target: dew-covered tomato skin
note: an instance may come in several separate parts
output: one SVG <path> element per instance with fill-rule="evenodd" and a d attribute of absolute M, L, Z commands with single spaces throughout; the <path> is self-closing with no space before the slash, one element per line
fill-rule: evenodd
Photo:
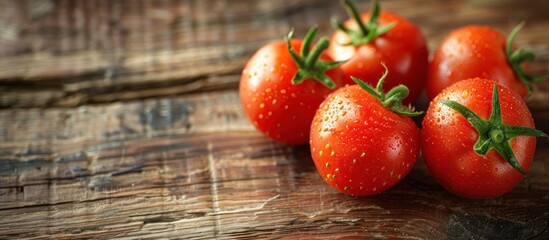
<path fill-rule="evenodd" d="M 491 198 L 499 196 L 509 191 L 517 185 L 524 177 L 521 173 L 516 170 L 498 153 L 492 149 L 485 156 L 477 154 L 474 150 L 474 145 L 480 136 L 471 124 L 460 113 L 441 103 L 443 99 L 455 101 L 470 109 L 483 119 L 489 119 L 492 108 L 492 94 L 495 81 L 485 79 L 475 78 L 457 82 L 444 90 L 431 102 L 422 124 L 422 152 L 424 160 L 430 172 L 439 183 L 449 191 L 461 196 L 471 198 Z M 534 124 L 531 114 L 521 96 L 507 88 L 502 83 L 497 83 L 503 123 L 507 125 L 534 128 Z M 519 136 L 510 141 L 511 148 L 523 169 L 527 172 L 531 165 L 536 144 L 536 138 L 528 136 Z"/>
<path fill-rule="evenodd" d="M 518 78 L 509 62 L 505 52 L 506 38 L 503 33 L 491 27 L 485 26 L 470 25 L 459 28 L 453 31 L 447 36 L 443 40 L 434 53 L 428 68 L 427 89 L 428 99 L 432 99 L 444 89 L 454 83 L 462 80 L 476 77 L 495 80 L 514 91 L 524 98 L 528 95 L 528 90 L 525 84 Z"/>
<path fill-rule="evenodd" d="M 392 187 L 405 177 L 414 165 L 418 157 L 420 148 L 420 130 L 411 118 L 402 116 L 386 108 L 376 99 L 357 85 L 343 87 L 329 95 L 319 108 L 312 123 L 310 137 L 310 145 L 312 157 L 319 173 L 326 182 L 339 191 L 349 195 L 358 196 L 365 196 L 380 193 Z"/>
<path fill-rule="evenodd" d="M 277 141 L 294 145 L 304 144 L 308 143 L 310 125 L 317 108 L 327 95 L 335 90 L 327 87 L 313 79 L 307 79 L 299 84 L 292 84 L 292 80 L 298 68 L 288 51 L 287 45 L 283 40 L 265 46 L 258 50 L 248 62 L 243 71 L 240 82 L 239 90 L 241 102 L 245 112 L 254 126 L 265 135 Z M 341 86 L 344 74 L 338 67 L 326 71 L 326 75 L 334 81 L 337 88 Z M 301 49 L 302 40 L 292 40 L 291 43 L 294 49 Z M 320 59 L 328 62 L 332 59 L 325 54 L 321 54 Z"/>

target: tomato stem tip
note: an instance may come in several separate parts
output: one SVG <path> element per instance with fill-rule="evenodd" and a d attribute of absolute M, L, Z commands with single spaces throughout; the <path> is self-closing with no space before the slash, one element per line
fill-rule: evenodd
<path fill-rule="evenodd" d="M 417 111 L 410 105 L 406 106 L 402 104 L 402 100 L 407 97 L 409 93 L 409 89 L 404 85 L 399 85 L 391 89 L 386 93 L 383 90 L 383 84 L 389 73 L 388 69 L 384 63 L 380 63 L 385 69 L 384 73 L 379 80 L 377 84 L 375 89 L 369 84 L 357 78 L 353 77 L 352 76 L 352 80 L 363 89 L 371 95 L 377 99 L 387 108 L 401 115 L 411 117 L 420 116 L 423 112 L 421 111 Z"/>
<path fill-rule="evenodd" d="M 291 80 L 293 84 L 299 84 L 307 79 L 313 79 L 319 82 L 329 88 L 333 90 L 336 86 L 335 82 L 324 73 L 328 70 L 339 66 L 345 61 L 340 61 L 328 62 L 320 60 L 321 55 L 329 46 L 329 40 L 325 37 L 320 38 L 316 45 L 311 49 L 311 44 L 317 33 L 317 27 L 315 26 L 309 30 L 304 39 L 300 50 L 300 54 L 299 56 L 291 44 L 291 40 L 293 35 L 293 28 L 285 38 L 289 53 L 292 58 L 298 67 L 299 68 Z"/>
<path fill-rule="evenodd" d="M 506 42 L 505 51 L 507 58 L 509 63 L 513 69 L 516 75 L 523 83 L 527 88 L 529 97 L 533 92 L 533 88 L 532 83 L 540 82 L 548 79 L 549 75 L 547 74 L 539 76 L 535 76 L 527 74 L 523 69 L 522 64 L 527 61 L 531 61 L 535 58 L 535 54 L 531 51 L 520 48 L 513 51 L 513 44 L 516 37 L 518 33 L 523 27 L 526 23 L 523 21 L 516 26 L 515 26 L 509 35 Z"/>
<path fill-rule="evenodd" d="M 352 18 L 356 22 L 358 26 L 358 30 L 353 30 L 348 28 L 340 21 L 336 18 L 332 18 L 331 21 L 333 27 L 342 31 L 348 35 L 351 40 L 347 43 L 343 43 L 343 45 L 351 45 L 355 46 L 369 43 L 378 37 L 387 32 L 396 26 L 397 22 L 392 22 L 383 26 L 379 26 L 378 22 L 379 18 L 381 12 L 380 7 L 378 0 L 372 0 L 371 12 L 371 16 L 368 22 L 366 23 L 362 20 L 361 15 L 356 4 L 354 0 L 341 0 L 340 2 L 342 6 L 346 9 L 348 16 Z"/>
<path fill-rule="evenodd" d="M 548 137 L 547 135 L 541 131 L 536 129 L 520 126 L 515 126 L 505 125 L 503 122 L 497 84 L 494 84 L 492 98 L 492 111 L 489 119 L 483 119 L 471 110 L 470 109 L 455 101 L 443 99 L 441 103 L 460 113 L 475 129 L 480 136 L 474 146 L 474 150 L 477 154 L 486 155 L 489 150 L 493 149 L 497 151 L 511 166 L 522 174 L 527 175 L 518 161 L 511 147 L 510 142 L 514 137 L 521 136 Z"/>

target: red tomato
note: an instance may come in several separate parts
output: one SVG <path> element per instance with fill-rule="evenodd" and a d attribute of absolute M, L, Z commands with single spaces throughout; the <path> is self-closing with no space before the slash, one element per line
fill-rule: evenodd
<path fill-rule="evenodd" d="M 331 45 L 327 52 L 333 59 L 338 61 L 349 60 L 341 66 L 346 74 L 363 80 L 373 85 L 377 83 L 377 77 L 382 75 L 384 70 L 379 63 L 384 62 L 390 71 L 385 84 L 386 89 L 390 89 L 400 84 L 406 85 L 410 92 L 408 98 L 403 101 L 410 104 L 419 96 L 423 88 L 427 76 L 428 52 L 425 39 L 419 28 L 404 18 L 395 14 L 387 12 L 379 12 L 379 6 L 376 7 L 377 1 L 373 1 L 374 6 L 372 11 L 372 15 L 379 14 L 378 19 L 375 24 L 369 23 L 364 25 L 366 30 L 375 32 L 392 24 L 396 24 L 386 32 L 379 35 L 368 36 L 368 33 L 364 33 L 359 26 L 358 19 L 363 22 L 367 22 L 371 19 L 371 13 L 365 13 L 359 16 L 355 16 L 343 23 L 343 27 L 353 31 L 355 35 L 360 36 L 354 38 L 343 30 L 337 30 L 331 38 Z M 350 1 L 346 1 L 347 7 L 352 9 L 355 5 Z M 349 15 L 353 15 L 352 10 Z M 347 43 L 355 43 L 350 45 Z"/>
<path fill-rule="evenodd" d="M 422 149 L 423 157 L 428 168 L 437 181 L 449 191 L 461 196 L 475 198 L 490 198 L 499 196 L 509 191 L 524 178 L 520 171 L 527 172 L 531 165 L 536 144 L 536 139 L 530 135 L 543 136 L 541 132 L 533 129 L 534 123 L 531 115 L 521 96 L 497 82 L 497 93 L 494 89 L 496 81 L 476 78 L 458 82 L 445 89 L 431 103 L 423 120 L 422 137 Z M 450 109 L 449 105 L 455 103 L 469 109 L 467 117 L 454 106 Z M 449 100 L 456 102 L 451 104 Z"/>
<path fill-rule="evenodd" d="M 521 67 L 522 62 L 530 59 L 520 59 L 526 54 L 533 54 L 530 52 L 522 50 L 522 54 L 517 54 L 513 57 L 512 43 L 516 34 L 523 25 L 518 25 L 513 31 L 507 40 L 501 32 L 488 26 L 466 26 L 455 30 L 448 35 L 441 43 L 439 47 L 435 52 L 428 69 L 427 91 L 429 100 L 433 98 L 445 88 L 458 81 L 465 79 L 476 77 L 495 80 L 518 93 L 523 98 L 529 94 L 530 82 L 535 82 L 540 81 L 544 78 L 538 78 L 525 74 Z"/>
<path fill-rule="evenodd" d="M 411 110 L 401 105 L 402 98 L 407 94 L 400 96 L 398 101 L 390 103 L 386 100 L 400 94 L 386 95 L 378 91 L 374 95 L 382 96 L 382 100 L 366 91 L 359 85 L 350 85 L 342 88 L 329 95 L 319 108 L 312 123 L 310 137 L 311 154 L 317 169 L 322 178 L 330 185 L 341 192 L 351 195 L 361 196 L 377 194 L 391 188 L 406 176 L 417 160 L 420 148 L 420 130 L 412 119 L 404 115 L 417 115 Z M 392 105 L 394 109 L 387 107 Z"/>
<path fill-rule="evenodd" d="M 302 83 L 294 84 L 292 80 L 300 68 L 296 64 L 288 50 L 287 42 L 279 41 L 267 45 L 258 50 L 247 63 L 243 71 L 240 81 L 240 94 L 241 102 L 247 115 L 255 127 L 263 133 L 276 141 L 292 144 L 304 144 L 308 143 L 310 125 L 316 110 L 325 97 L 334 90 L 329 88 L 312 78 L 301 79 Z M 341 87 L 344 74 L 339 68 L 335 67 L 324 72 L 322 71 L 315 73 L 329 77 L 335 83 L 333 87 Z M 326 65 L 332 59 L 327 55 L 322 53 L 314 65 L 322 64 Z M 295 50 L 301 48 L 303 40 L 291 40 L 291 44 Z"/>

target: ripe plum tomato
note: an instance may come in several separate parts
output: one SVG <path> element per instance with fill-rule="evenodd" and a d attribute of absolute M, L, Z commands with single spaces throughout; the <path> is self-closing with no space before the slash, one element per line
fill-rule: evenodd
<path fill-rule="evenodd" d="M 449 191 L 464 197 L 475 198 L 491 198 L 499 196 L 511 190 L 521 181 L 531 165 L 536 145 L 536 136 L 547 136 L 540 131 L 533 129 L 534 123 L 531 114 L 521 96 L 493 80 L 476 78 L 461 81 L 454 84 L 442 91 L 430 104 L 423 121 L 422 136 L 422 151 L 424 160 L 431 173 L 438 182 Z"/>
<path fill-rule="evenodd" d="M 405 177 L 414 165 L 418 157 L 420 149 L 420 130 L 410 116 L 416 116 L 421 113 L 402 105 L 402 99 L 406 97 L 408 91 L 405 86 L 399 85 L 385 94 L 382 89 L 382 85 L 387 73 L 386 71 L 375 89 L 368 84 L 354 78 L 357 84 L 343 87 L 330 94 L 321 105 L 316 113 L 311 127 L 310 140 L 311 154 L 317 169 L 322 178 L 332 187 L 345 194 L 356 196 L 363 196 L 377 194 L 391 188 Z"/>
<path fill-rule="evenodd" d="M 501 84 L 516 92 L 523 98 L 530 94 L 532 90 L 532 83 L 544 80 L 545 76 L 536 77 L 526 74 L 523 69 L 523 62 L 534 59 L 534 53 L 521 49 L 514 50 L 513 42 L 519 30 L 522 28 L 523 24 L 519 24 L 513 30 L 507 40 L 501 32 L 493 28 L 486 26 L 480 26 L 472 25 L 459 28 L 450 33 L 441 43 L 428 67 L 427 92 L 429 100 L 433 98 L 445 88 L 458 81 L 471 78 L 480 78 L 496 80 Z"/>
<path fill-rule="evenodd" d="M 257 129 L 269 137 L 277 141 L 289 144 L 307 144 L 309 137 L 309 130 L 311 122 L 317 108 L 327 95 L 342 85 L 344 74 L 339 67 L 340 62 L 331 62 L 331 58 L 322 52 L 329 46 L 328 38 L 321 38 L 314 48 L 310 49 L 311 42 L 317 32 L 315 27 L 307 34 L 304 40 L 291 40 L 291 34 L 283 41 L 275 42 L 267 45 L 258 50 L 251 58 L 246 65 L 241 76 L 239 88 L 241 102 L 245 112 L 250 120 Z M 294 49 L 301 49 L 301 53 L 296 53 Z"/>
<path fill-rule="evenodd" d="M 331 38 L 331 44 L 327 53 L 335 60 L 339 61 L 348 60 L 340 66 L 348 76 L 353 76 L 373 85 L 377 83 L 377 77 L 382 75 L 384 70 L 379 63 L 384 62 L 390 71 L 385 83 L 385 89 L 391 89 L 402 83 L 409 88 L 409 95 L 403 102 L 408 103 L 415 101 L 422 91 L 427 77 L 428 55 L 425 38 L 419 28 L 412 23 L 397 14 L 381 11 L 377 1 L 372 1 L 372 12 L 360 14 L 352 0 L 341 1 L 352 18 L 342 23 L 335 20 L 333 24 L 338 28 Z"/>

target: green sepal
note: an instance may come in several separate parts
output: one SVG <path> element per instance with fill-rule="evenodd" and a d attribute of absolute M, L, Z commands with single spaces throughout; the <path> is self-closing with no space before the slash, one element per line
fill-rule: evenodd
<path fill-rule="evenodd" d="M 516 158 L 511 148 L 510 141 L 517 136 L 547 137 L 547 135 L 541 131 L 536 129 L 520 126 L 514 126 L 506 125 L 503 123 L 499 96 L 497 88 L 497 84 L 494 84 L 492 99 L 492 108 L 490 116 L 488 120 L 482 118 L 468 108 L 455 101 L 449 100 L 441 100 L 441 103 L 451 108 L 464 116 L 477 132 L 479 137 L 473 148 L 476 153 L 480 155 L 486 155 L 489 150 L 493 149 L 499 153 L 511 166 L 522 174 L 527 175 Z"/>
<path fill-rule="evenodd" d="M 340 4 L 341 3 L 345 8 L 349 16 L 354 19 L 358 26 L 358 30 L 352 30 L 344 26 L 342 22 L 337 19 L 333 18 L 331 22 L 334 28 L 338 29 L 346 33 L 350 37 L 351 41 L 347 43 L 341 43 L 344 45 L 351 45 L 355 46 L 369 43 L 378 37 L 384 34 L 396 26 L 398 22 L 392 22 L 388 24 L 381 26 L 378 25 L 378 21 L 380 13 L 381 12 L 379 3 L 377 0 L 373 0 L 371 9 L 371 16 L 368 23 L 364 23 L 361 18 L 361 15 L 354 1 L 352 0 L 341 0 Z"/>
<path fill-rule="evenodd" d="M 311 44 L 316 35 L 317 29 L 316 27 L 312 27 L 307 34 L 303 41 L 300 51 L 300 55 L 297 54 L 291 43 L 291 39 L 293 35 L 293 29 L 285 38 L 288 49 L 290 55 L 298 67 L 297 71 L 291 80 L 293 84 L 299 84 L 308 79 L 314 79 L 330 89 L 334 89 L 336 86 L 335 82 L 324 73 L 329 70 L 337 67 L 346 61 L 327 62 L 320 60 L 320 56 L 329 46 L 329 40 L 325 37 L 320 38 L 316 45 L 311 49 Z"/>
<path fill-rule="evenodd" d="M 534 76 L 527 74 L 521 66 L 523 62 L 531 61 L 535 58 L 535 54 L 531 51 L 522 49 L 520 48 L 513 51 L 513 43 L 518 33 L 526 23 L 522 22 L 515 27 L 514 27 L 506 41 L 506 46 L 505 50 L 508 61 L 517 76 L 526 86 L 528 90 L 528 96 L 532 95 L 533 89 L 532 83 L 540 82 L 548 79 L 549 75 L 547 74 L 539 76 Z"/>
<path fill-rule="evenodd" d="M 388 70 L 385 64 L 383 62 L 382 65 L 385 69 L 383 76 L 379 80 L 375 89 L 369 84 L 355 77 L 351 77 L 354 82 L 359 86 L 366 91 L 372 96 L 381 102 L 385 107 L 398 114 L 409 117 L 416 117 L 424 113 L 421 111 L 416 111 L 415 108 L 410 105 L 406 106 L 402 104 L 402 100 L 407 97 L 409 93 L 409 89 L 403 85 L 399 85 L 391 89 L 386 93 L 383 90 L 383 84 L 388 74 Z"/>

